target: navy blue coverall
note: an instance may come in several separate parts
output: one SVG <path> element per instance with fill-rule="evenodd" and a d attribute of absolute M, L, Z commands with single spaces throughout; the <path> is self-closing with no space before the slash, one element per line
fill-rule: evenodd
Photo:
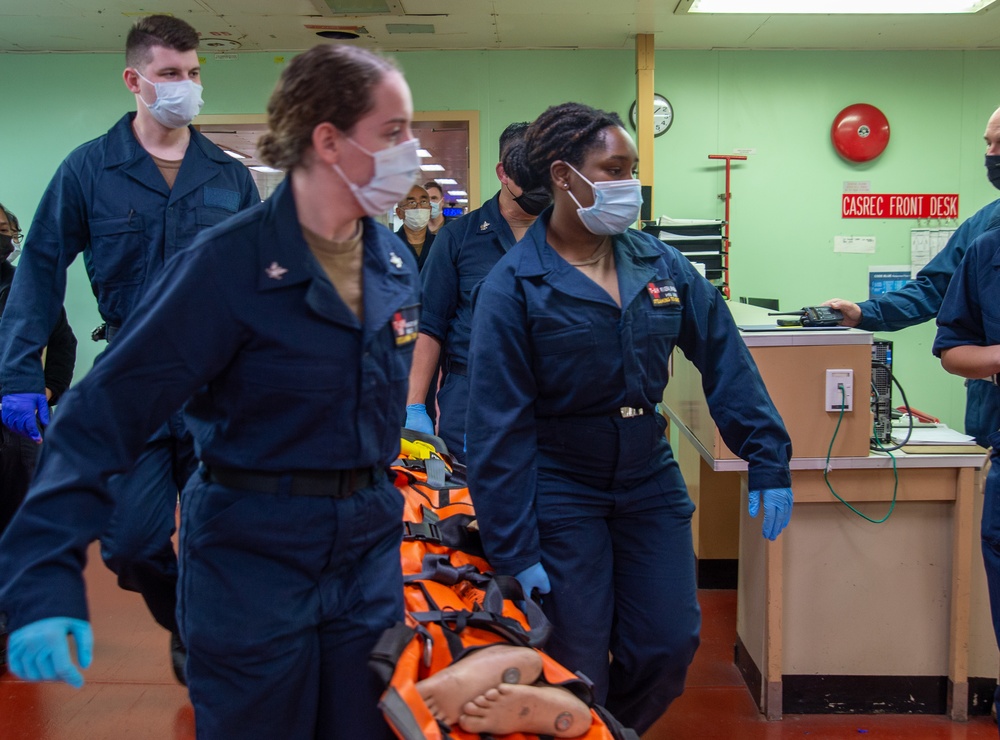
<path fill-rule="evenodd" d="M 961 225 L 950 238 L 944 249 L 900 289 L 858 304 L 862 311 L 862 319 L 858 328 L 870 331 L 895 331 L 932 320 L 937 315 L 951 280 L 970 245 L 979 236 L 1000 226 L 1000 200 L 996 200 L 981 209 Z M 988 436 L 1000 428 L 1000 390 L 990 382 L 969 378 L 966 382 L 967 394 L 965 421 L 965 433 L 975 437 L 978 444 L 989 447 Z"/>
<path fill-rule="evenodd" d="M 64 303 L 67 267 L 81 251 L 101 316 L 108 325 L 109 337 L 113 337 L 171 256 L 189 246 L 200 231 L 261 200 L 248 170 L 191 127 L 191 139 L 172 190 L 130 129 L 135 113 L 129 113 L 103 136 L 76 148 L 60 165 L 43 195 L 26 241 L 0 328 L 0 387 L 4 393 L 45 393 L 40 356 Z M 102 537 L 102 555 L 123 588 L 140 592 L 157 622 L 175 634 L 177 564 L 170 538 L 174 530 L 177 496 L 196 466 L 191 438 L 177 413 L 153 435 L 132 468 L 112 481 L 116 500 L 123 501 Z"/>
<path fill-rule="evenodd" d="M 101 534 L 116 502 L 107 477 L 130 467 L 150 433 L 186 400 L 185 419 L 204 467 L 191 478 L 181 498 L 179 622 L 188 650 L 187 673 L 200 738 L 326 738 L 346 740 L 391 737 L 376 707 L 381 686 L 367 668 L 368 655 L 381 633 L 403 617 L 400 560 L 402 499 L 384 471 L 397 454 L 415 336 L 420 287 L 412 258 L 390 231 L 364 218 L 364 315 L 360 321 L 343 302 L 303 239 L 287 179 L 267 202 L 204 233 L 189 250 L 167 265 L 108 353 L 65 398 L 43 446 L 37 476 L 22 509 L 0 543 L 0 606 L 11 630 L 48 616 L 87 617 L 82 570 L 87 544 Z M 346 498 L 295 492 L 302 475 L 371 468 L 372 481 Z M 268 494 L 214 482 L 216 469 L 280 474 L 280 490 Z"/>
<path fill-rule="evenodd" d="M 449 223 L 439 231 L 434 248 L 421 272 L 423 294 L 420 331 L 441 342 L 441 364 L 446 377 L 437 395 L 438 415 L 438 435 L 460 462 L 465 462 L 465 426 L 469 393 L 468 376 L 469 348 L 472 326 L 472 292 L 497 262 L 517 242 L 512 231 L 500 213 L 498 193 L 479 208 Z"/>
<path fill-rule="evenodd" d="M 404 243 L 416 261 L 418 270 L 422 270 L 427 259 L 431 251 L 431 247 L 435 240 L 436 235 L 427 229 L 425 233 L 425 241 L 419 255 L 416 250 L 409 242 L 407 238 L 404 226 L 400 226 L 396 233 L 397 237 Z"/>
<path fill-rule="evenodd" d="M 937 318 L 938 330 L 933 347 L 934 355 L 940 357 L 943 350 L 964 345 L 989 346 L 1000 344 L 1000 230 L 994 229 L 973 241 L 966 254 L 948 289 Z M 985 486 L 984 506 L 981 527 L 981 541 L 988 586 L 993 625 L 997 641 L 1000 646 L 1000 448 L 1000 430 L 994 428 L 987 437 L 987 446 L 991 447 L 991 465 Z M 996 392 L 995 380 L 980 380 L 982 384 L 992 386 Z M 1000 685 L 993 700 L 1000 703 Z"/>
<path fill-rule="evenodd" d="M 555 629 L 546 650 L 572 670 L 581 671 L 594 681 L 596 698 L 627 726 L 643 733 L 683 691 L 686 672 L 699 643 L 700 621 L 691 530 L 692 504 L 664 433 L 665 421 L 655 410 L 668 379 L 669 357 L 677 345 L 701 372 L 710 411 L 728 446 L 749 464 L 749 489 L 790 487 L 791 442 L 719 291 L 701 277 L 677 250 L 633 229 L 612 238 L 622 308 L 594 282 L 546 245 L 547 210 L 489 274 L 477 294 L 472 332 L 468 424 L 469 481 L 489 562 L 501 573 L 514 574 L 540 561 L 549 575 L 552 589 L 542 604 Z"/>

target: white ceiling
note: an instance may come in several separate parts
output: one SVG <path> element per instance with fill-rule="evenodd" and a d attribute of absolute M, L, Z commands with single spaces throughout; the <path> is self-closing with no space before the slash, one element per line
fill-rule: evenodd
<path fill-rule="evenodd" d="M 653 34 L 657 49 L 830 49 L 873 50 L 936 49 L 1000 49 L 1000 7 L 992 6 L 976 14 L 943 16 L 895 15 L 696 16 L 675 13 L 679 0 L 157 0 L 152 5 L 146 0 L 0 0 L 0 52 L 121 52 L 132 16 L 163 11 L 188 20 L 203 36 L 202 52 L 305 50 L 321 40 L 308 25 L 362 27 L 357 44 L 391 51 L 421 49 L 632 49 L 636 33 Z M 353 9 L 380 6 L 386 13 L 364 15 L 336 14 L 330 7 Z"/>

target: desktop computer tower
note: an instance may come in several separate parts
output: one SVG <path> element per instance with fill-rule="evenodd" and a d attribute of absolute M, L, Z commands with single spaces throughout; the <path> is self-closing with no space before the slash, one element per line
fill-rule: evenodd
<path fill-rule="evenodd" d="M 891 444 L 892 421 L 891 416 L 892 406 L 891 402 L 892 380 L 892 341 L 873 338 L 871 349 L 871 409 L 873 416 L 872 446 L 876 447 L 875 440 L 886 446 Z"/>

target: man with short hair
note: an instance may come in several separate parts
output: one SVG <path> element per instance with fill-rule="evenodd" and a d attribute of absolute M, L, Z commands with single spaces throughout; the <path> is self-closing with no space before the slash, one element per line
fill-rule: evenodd
<path fill-rule="evenodd" d="M 430 180 L 424 184 L 423 188 L 427 191 L 430 203 L 430 219 L 428 225 L 429 232 L 436 235 L 444 225 L 455 218 L 445 217 L 444 212 L 445 207 L 444 192 L 442 187 L 436 180 Z"/>
<path fill-rule="evenodd" d="M 104 324 L 93 335 L 112 345 L 137 302 L 154 284 L 166 261 L 189 246 L 200 231 L 261 200 L 249 172 L 189 125 L 202 106 L 197 31 L 182 20 L 154 14 L 137 20 L 127 36 L 124 83 L 136 99 L 136 112 L 126 114 L 106 134 L 77 148 L 62 162 L 42 197 L 22 254 L 0 330 L 0 380 L 3 422 L 11 429 L 40 442 L 39 426 L 49 422 L 40 357 L 64 300 L 67 267 L 81 251 Z M 197 465 L 190 436 L 179 412 L 150 439 L 136 466 L 112 477 L 110 484 L 116 503 L 108 530 L 102 538 L 102 555 L 123 588 L 140 592 L 157 622 L 170 632 L 172 664 L 177 679 L 184 683 L 184 653 L 176 621 L 177 560 L 171 543 L 178 493 Z M 43 583 L 36 587 L 38 601 L 46 599 Z"/>
<path fill-rule="evenodd" d="M 465 422 L 469 390 L 466 372 L 472 317 L 472 291 L 498 261 L 523 235 L 550 200 L 548 192 L 524 191 L 506 172 L 502 161 L 511 146 L 522 142 L 528 123 L 511 123 L 501 134 L 499 142 L 500 161 L 495 168 L 501 189 L 479 208 L 449 223 L 441 230 L 421 276 L 423 290 L 420 331 L 414 351 L 405 427 L 433 435 L 434 424 L 426 410 L 426 401 L 440 365 L 444 372 L 444 381 L 436 397 L 439 418 L 438 434 L 459 461 L 465 461 Z"/>
<path fill-rule="evenodd" d="M 414 184 L 405 199 L 399 202 L 395 210 L 397 218 L 403 222 L 396 234 L 410 249 L 417 261 L 418 270 L 423 268 L 435 237 L 428 227 L 431 212 L 428 192 L 422 186 Z"/>

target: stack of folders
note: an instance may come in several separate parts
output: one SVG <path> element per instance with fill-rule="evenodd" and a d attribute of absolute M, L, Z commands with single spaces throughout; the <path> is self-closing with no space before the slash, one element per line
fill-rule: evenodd
<path fill-rule="evenodd" d="M 892 437 L 893 444 L 906 442 L 901 451 L 912 454 L 984 454 L 985 450 L 976 443 L 973 437 L 954 430 L 942 423 L 916 425 L 910 432 L 907 420 L 893 420 Z"/>

